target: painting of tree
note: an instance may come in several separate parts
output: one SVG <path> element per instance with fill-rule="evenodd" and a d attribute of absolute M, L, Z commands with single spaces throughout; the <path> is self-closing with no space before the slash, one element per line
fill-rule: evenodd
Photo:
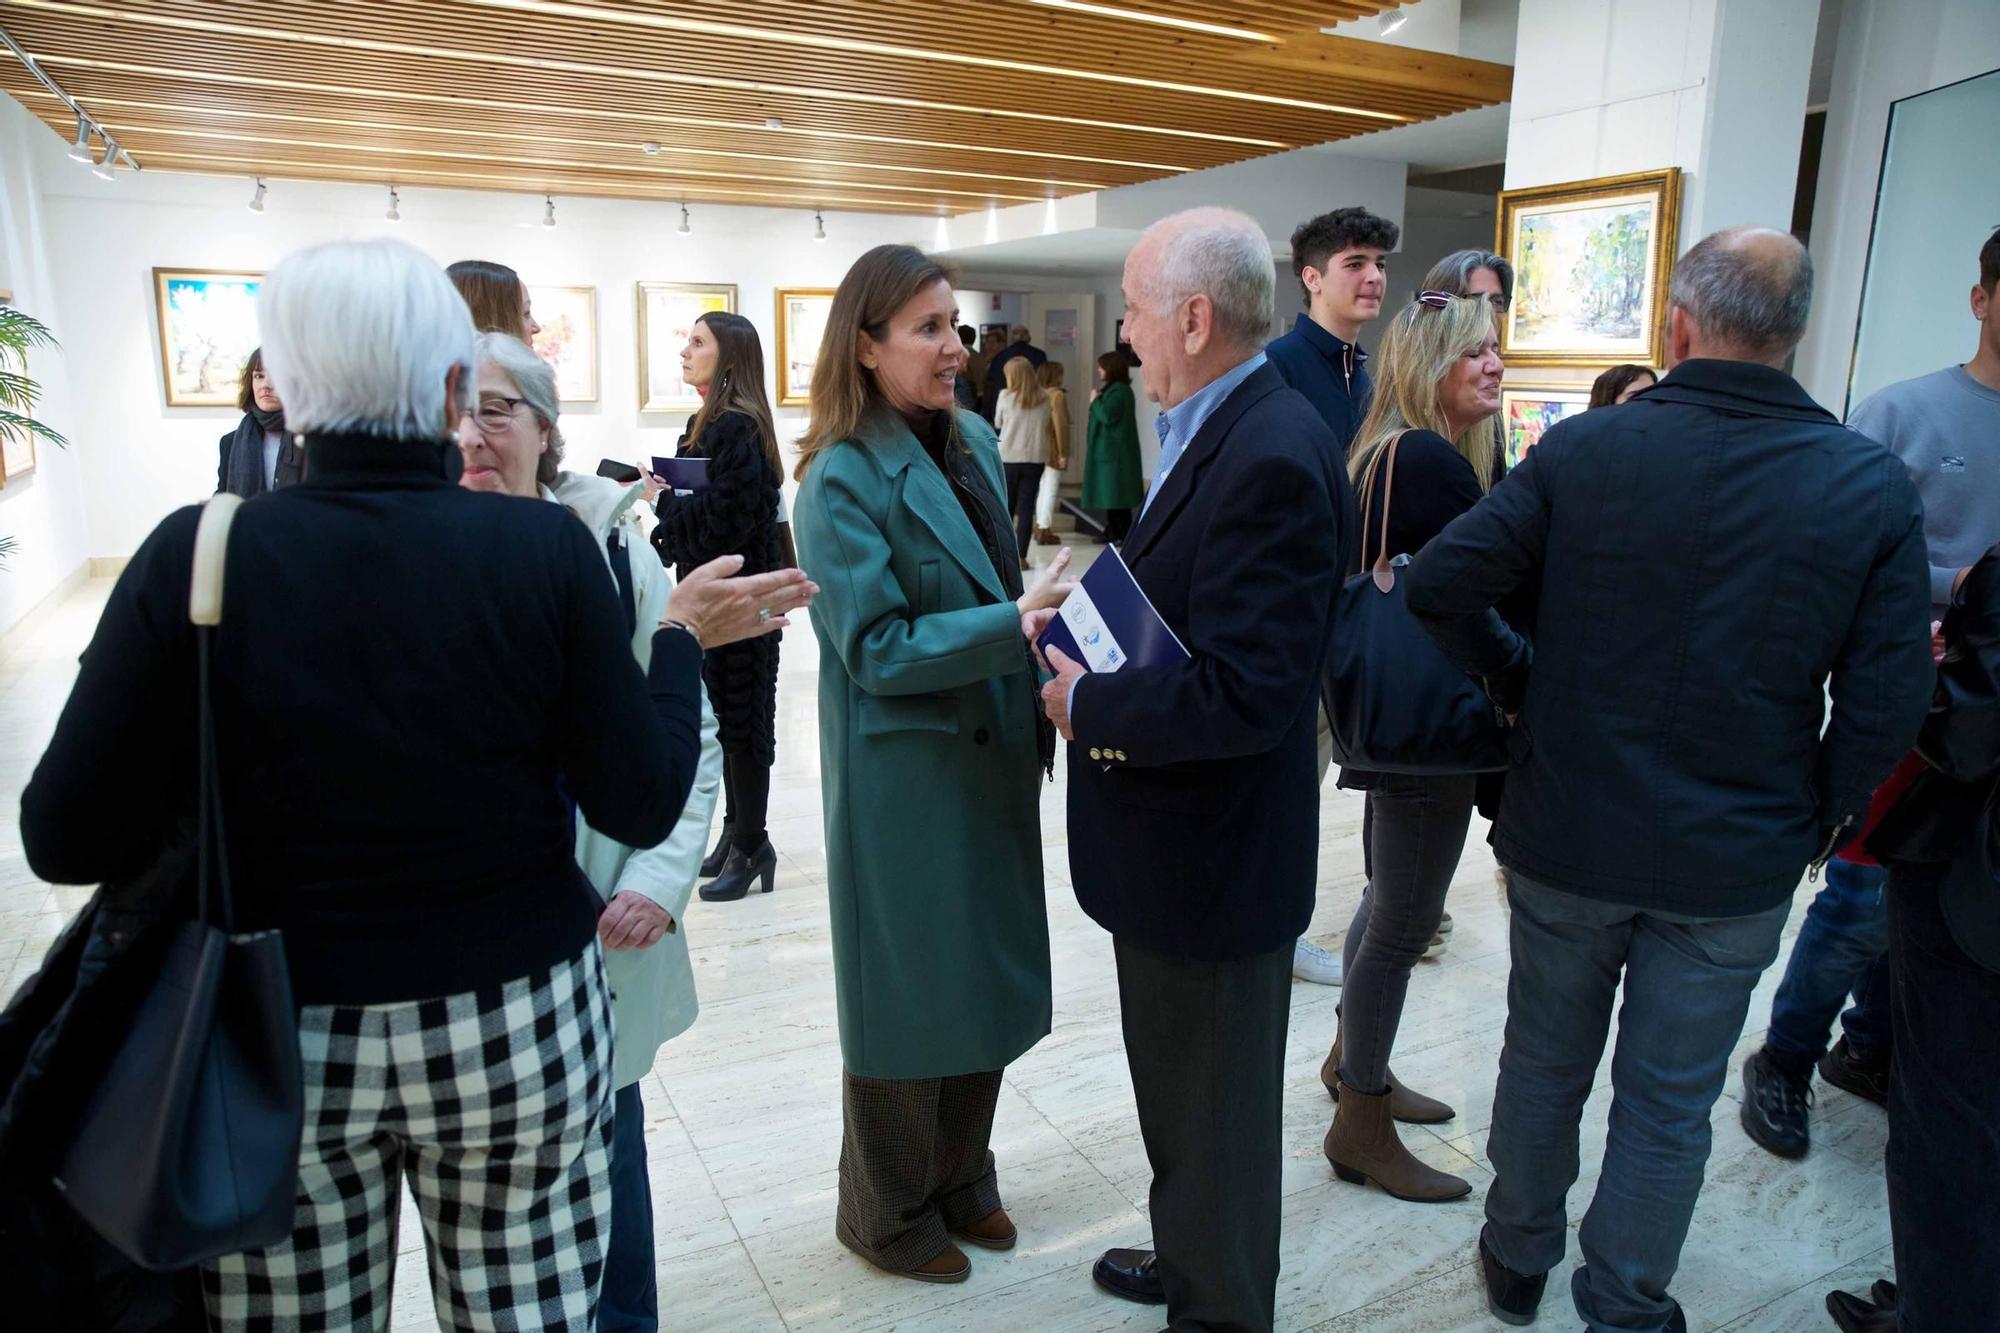
<path fill-rule="evenodd" d="M 1515 299 L 1503 323 L 1503 355 L 1520 358 L 1522 364 L 1656 362 L 1665 290 L 1677 222 L 1677 172 L 1635 177 L 1503 193 L 1501 250 L 1516 266 Z"/>
<path fill-rule="evenodd" d="M 253 273 L 154 269 L 156 308 L 167 406 L 234 406 L 243 365 L 258 342 L 256 304 L 262 274 Z"/>

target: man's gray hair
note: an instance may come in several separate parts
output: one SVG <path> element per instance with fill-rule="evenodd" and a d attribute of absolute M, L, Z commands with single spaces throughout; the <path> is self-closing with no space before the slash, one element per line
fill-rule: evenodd
<path fill-rule="evenodd" d="M 477 336 L 473 361 L 475 369 L 490 365 L 504 372 L 517 386 L 518 394 L 535 414 L 548 434 L 548 447 L 538 460 L 537 481 L 544 485 L 553 485 L 564 453 L 564 442 L 558 426 L 559 410 L 559 392 L 553 367 L 513 334 L 486 332 Z"/>
<path fill-rule="evenodd" d="M 1814 271 L 1807 249 L 1793 237 L 1769 228 L 1741 226 L 1721 230 L 1696 243 L 1678 260 L 1671 283 L 1671 304 L 1681 307 L 1707 337 L 1766 353 L 1787 353 L 1801 340 L 1810 312 Z"/>
<path fill-rule="evenodd" d="M 300 433 L 356 433 L 397 439 L 440 440 L 473 399 L 473 321 L 464 301 L 438 264 L 406 242 L 384 239 L 325 243 L 286 256 L 262 281 L 258 301 L 258 320 L 264 367 L 284 405 L 287 428 Z M 452 367 L 461 367 L 457 403 L 446 402 L 445 380 Z"/>
<path fill-rule="evenodd" d="M 1515 285 L 1515 271 L 1510 262 L 1501 255 L 1477 249 L 1467 249 L 1454 252 L 1439 260 L 1425 276 L 1421 290 L 1434 290 L 1461 296 L 1467 294 L 1472 275 L 1481 269 L 1492 269 L 1501 284 L 1503 300 L 1511 307 Z"/>
<path fill-rule="evenodd" d="M 1270 242 L 1260 225 L 1244 213 L 1220 208 L 1198 208 L 1167 217 L 1148 231 L 1157 237 L 1160 251 L 1152 273 L 1145 281 L 1147 293 L 1158 310 L 1169 311 L 1194 294 L 1206 295 L 1210 299 L 1218 335 L 1258 347 L 1269 337 L 1274 308 L 1275 266 Z"/>

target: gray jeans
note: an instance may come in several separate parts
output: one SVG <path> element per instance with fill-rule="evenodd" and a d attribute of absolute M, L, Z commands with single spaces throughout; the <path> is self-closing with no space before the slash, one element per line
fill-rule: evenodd
<path fill-rule="evenodd" d="M 1757 980 L 1775 959 L 1790 901 L 1751 916 L 1714 919 L 1648 911 L 1559 891 L 1510 873 L 1511 959 L 1506 1026 L 1488 1150 L 1496 1174 L 1487 1196 L 1488 1240 L 1501 1263 L 1521 1274 L 1545 1273 L 1563 1260 L 1567 1241 L 1566 1195 L 1579 1173 L 1579 1122 L 1605 1047 L 1612 1010 L 1622 988 L 1608 1137 L 1598 1183 L 1578 1236 L 1585 1264 L 1571 1278 L 1575 1307 L 1591 1331 L 1661 1329 L 1675 1309 L 1667 1294 L 1700 1190 L 1711 1145 L 1710 1112 L 1720 1094 Z"/>

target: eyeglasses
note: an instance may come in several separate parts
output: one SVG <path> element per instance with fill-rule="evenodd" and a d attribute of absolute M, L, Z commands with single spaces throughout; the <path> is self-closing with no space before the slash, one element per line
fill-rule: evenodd
<path fill-rule="evenodd" d="M 509 427 L 518 408 L 529 402 L 524 398 L 500 396 L 495 395 L 482 398 L 475 412 L 475 418 L 482 428 L 499 431 Z"/>

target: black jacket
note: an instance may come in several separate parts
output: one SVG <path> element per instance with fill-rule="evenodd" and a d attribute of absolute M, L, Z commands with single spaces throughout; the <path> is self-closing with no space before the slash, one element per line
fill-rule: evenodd
<path fill-rule="evenodd" d="M 1531 879 L 1583 896 L 1701 917 L 1747 916 L 1785 900 L 1809 862 L 1858 830 L 1871 794 L 1916 736 L 1930 692 L 1928 573 L 1919 500 L 1902 466 L 1880 445 L 1842 427 L 1781 371 L 1740 362 L 1685 362 L 1643 397 L 1561 422 L 1489 496 L 1419 553 L 1406 582 L 1408 605 L 1443 647 L 1521 721 L 1494 841 L 1501 863 Z M 1515 634 L 1490 632 L 1482 613 L 1523 583 L 1539 588 L 1533 654 Z M 1834 709 L 1821 736 L 1829 675 Z"/>
<path fill-rule="evenodd" d="M 1170 956 L 1230 960 L 1288 948 L 1309 923 L 1317 874 L 1316 718 L 1319 675 L 1354 518 L 1339 444 L 1311 406 L 1266 365 L 1235 388 L 1197 432 L 1121 548 L 1139 584 L 1193 657 L 1183 664 L 1085 676 L 1074 689 L 1069 766 L 1068 823 L 1072 879 L 1083 910 L 1113 934 Z"/>
<path fill-rule="evenodd" d="M 1350 448 L 1367 409 L 1372 391 L 1365 352 L 1319 326 L 1308 314 L 1300 313 L 1291 331 L 1271 341 L 1266 348 L 1267 357 L 1285 381 L 1309 400 L 1333 432 L 1344 454 Z"/>
<path fill-rule="evenodd" d="M 592 535 L 561 506 L 466 491 L 455 484 L 456 451 L 429 444 L 326 436 L 309 441 L 310 478 L 245 503 L 229 536 L 226 615 L 217 636 L 214 686 L 223 801 L 233 872 L 252 927 L 282 927 L 299 1003 L 372 1004 L 448 995 L 529 975 L 584 950 L 595 930 L 596 897 L 572 858 L 573 798 L 593 827 L 626 845 L 654 846 L 673 828 L 694 776 L 699 750 L 698 649 L 686 633 L 661 630 L 652 652 L 650 689 L 632 657 L 629 628 Z M 171 514 L 145 542 L 114 589 L 50 744 L 21 799 L 21 831 L 29 865 L 57 883 L 93 883 L 135 874 L 156 856 L 191 799 L 195 776 L 194 636 L 186 613 L 197 508 Z"/>
<path fill-rule="evenodd" d="M 1039 369 L 1047 360 L 1046 352 L 1028 343 L 1011 343 L 993 356 L 986 369 L 980 413 L 990 424 L 993 420 L 999 395 L 1005 388 L 1005 371 L 1008 361 L 1025 356 L 1032 367 Z"/>
<path fill-rule="evenodd" d="M 262 493 L 267 489 L 280 489 L 296 484 L 303 478 L 304 456 L 297 446 L 296 437 L 290 432 L 280 431 L 274 479 L 268 488 L 263 483 L 260 456 L 255 489 L 246 492 L 243 498 Z M 233 450 L 241 440 L 248 447 L 262 448 L 263 434 L 253 415 L 246 413 L 237 429 L 219 438 L 217 494 L 229 489 Z"/>

